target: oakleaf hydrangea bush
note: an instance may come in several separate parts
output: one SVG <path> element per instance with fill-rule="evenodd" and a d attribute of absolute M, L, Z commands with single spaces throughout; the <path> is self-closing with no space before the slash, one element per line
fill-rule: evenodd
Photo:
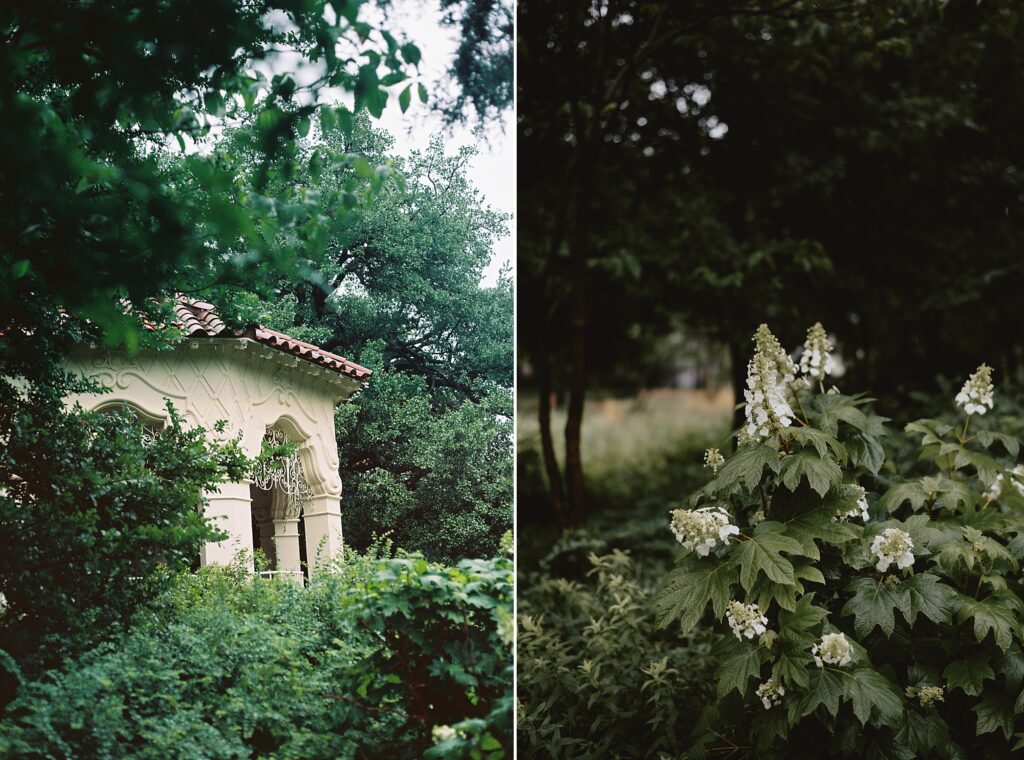
<path fill-rule="evenodd" d="M 903 428 L 913 446 L 896 446 L 895 434 L 864 395 L 846 395 L 827 383 L 835 368 L 834 347 L 822 325 L 815 324 L 795 362 L 764 324 L 756 331 L 745 396 L 745 419 L 734 453 L 709 452 L 705 459 L 714 477 L 670 515 L 670 528 L 681 546 L 676 566 L 662 581 L 654 603 L 659 625 L 688 635 L 704 620 L 720 633 L 711 655 L 717 663 L 716 696 L 694 720 L 689 757 L 745 756 L 750 757 L 1009 758 L 1024 750 L 1024 661 L 1020 564 L 1024 557 L 1024 467 L 1017 464 L 1019 440 L 998 430 L 997 399 L 990 366 L 981 365 L 937 419 L 918 419 Z"/>

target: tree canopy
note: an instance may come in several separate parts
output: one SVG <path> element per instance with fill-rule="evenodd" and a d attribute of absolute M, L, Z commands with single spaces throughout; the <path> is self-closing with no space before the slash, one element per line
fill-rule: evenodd
<path fill-rule="evenodd" d="M 238 323 L 269 312 L 268 322 L 307 330 L 328 347 L 376 360 L 384 399 L 389 382 L 408 385 L 403 398 L 434 431 L 424 450 L 434 457 L 493 441 L 481 458 L 498 451 L 462 490 L 463 470 L 416 454 L 416 472 L 437 468 L 419 500 L 446 492 L 450 501 L 431 508 L 478 517 L 437 547 L 407 519 L 405 532 L 437 556 L 453 557 L 497 543 L 491 532 L 510 522 L 510 454 L 506 420 L 510 367 L 511 291 L 507 278 L 490 290 L 477 287 L 492 239 L 504 231 L 505 219 L 486 208 L 464 177 L 469 154 L 446 156 L 438 143 L 407 164 L 391 156 L 386 140 L 363 121 L 395 101 L 403 111 L 430 96 L 419 70 L 422 52 L 383 21 L 368 22 L 364 0 L 254 3 L 232 0 L 70 4 L 48 1 L 5 3 L 0 9 L 0 245 L 0 528 L 8 540 L 0 589 L 7 601 L 0 628 L 0 665 L 6 673 L 0 700 L 7 702 L 14 683 L 103 638 L 161 591 L 212 534 L 195 505 L 219 480 L 242 478 L 245 461 L 236 449 L 209 445 L 201 433 L 172 426 L 154 447 L 140 440 L 134 421 L 66 410 L 62 399 L 85 386 L 62 369 L 67 353 L 81 343 L 123 348 L 164 347 L 174 336 L 144 330 L 143 316 L 165 317 L 169 296 L 181 291 L 216 301 L 226 317 Z M 444 443 L 445 414 L 471 417 L 479 432 Z M 412 471 L 375 439 L 358 450 L 384 451 L 406 489 Z M 426 187 L 428 174 L 445 185 L 435 197 Z M 339 423 L 348 431 L 355 405 Z M 336 305 L 326 297 L 342 286 Z"/>
<path fill-rule="evenodd" d="M 265 295 L 223 287 L 217 300 L 233 304 L 236 313 L 313 342 L 327 349 L 356 359 L 376 371 L 369 387 L 338 412 L 338 441 L 345 492 L 346 539 L 358 547 L 367 546 L 375 534 L 391 531 L 398 545 L 449 560 L 495 552 L 501 535 L 511 527 L 512 369 L 512 280 L 506 271 L 490 286 L 480 284 L 496 239 L 507 232 L 508 217 L 488 207 L 466 175 L 475 151 L 466 147 L 449 154 L 438 137 L 423 151 L 396 157 L 392 138 L 358 117 L 349 135 L 324 133 L 299 145 L 300 169 L 273 189 L 278 197 L 337 195 L 363 165 L 389 166 L 390 175 L 376 189 L 372 203 L 358 206 L 343 216 L 321 221 L 327 241 L 317 280 L 305 283 L 286 277 L 264 279 Z M 251 137 L 246 128 L 229 135 L 217 151 L 235 156 Z M 322 165 L 318 159 L 326 150 L 359 156 L 355 164 Z"/>
<path fill-rule="evenodd" d="M 1023 191 L 1021 147 L 1012 124 L 1021 107 L 1020 10 L 1014 3 L 907 2 L 886 5 L 804 2 L 650 4 L 611 0 L 565 6 L 524 1 L 520 6 L 520 138 L 524 163 L 520 177 L 520 286 L 523 299 L 538 306 L 524 314 L 521 349 L 540 370 L 550 363 L 554 383 L 577 397 L 635 354 L 639 342 L 682 326 L 731 345 L 739 383 L 749 336 L 759 322 L 770 321 L 791 344 L 805 325 L 821 319 L 837 337 L 853 378 L 883 392 L 934 387 L 935 375 L 990 359 L 1006 375 L 1022 371 L 1020 340 L 999 327 L 1013 320 L 1013 294 L 1024 285 L 1019 216 Z M 570 440 L 570 487 L 574 467 Z"/>

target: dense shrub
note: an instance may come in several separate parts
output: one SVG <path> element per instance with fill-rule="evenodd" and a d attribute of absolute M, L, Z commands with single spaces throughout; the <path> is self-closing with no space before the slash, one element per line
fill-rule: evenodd
<path fill-rule="evenodd" d="M 684 729 L 710 692 L 709 631 L 696 630 L 684 636 L 657 631 L 652 608 L 653 583 L 644 581 L 637 562 L 619 549 L 603 555 L 589 554 L 587 579 L 574 580 L 545 574 L 520 595 L 518 650 L 518 707 L 519 754 L 524 757 L 677 757 L 685 751 L 689 737 Z M 590 548 L 605 549 L 603 540 L 578 533 L 559 543 L 544 566 L 549 573 L 552 566 L 577 567 L 576 556 Z"/>
<path fill-rule="evenodd" d="M 749 370 L 746 426 L 740 431 L 738 448 L 724 463 L 712 452 L 708 458 L 717 475 L 672 515 L 672 528 L 684 548 L 655 601 L 660 624 L 682 635 L 709 620 L 720 633 L 712 654 L 717 662 L 716 699 L 705 708 L 694 730 L 688 756 L 804 757 L 811 746 L 818 757 L 1014 757 L 1024 745 L 1018 717 L 1024 707 L 1024 650 L 1021 646 L 1022 592 L 1019 569 L 1024 556 L 1024 479 L 1015 463 L 1020 443 L 982 415 L 993 406 L 989 370 L 980 367 L 955 400 L 964 411 L 955 421 L 922 419 L 904 427 L 913 445 L 893 445 L 885 419 L 872 412 L 869 399 L 824 390 L 829 346 L 820 328 L 809 334 L 800 371 L 763 326 Z"/>
<path fill-rule="evenodd" d="M 286 581 L 257 580 L 243 567 L 206 567 L 196 575 L 181 575 L 172 589 L 136 618 L 134 630 L 69 662 L 61 669 L 25 686 L 3 716 L 0 753 L 4 757 L 360 758 L 420 756 L 425 750 L 439 757 L 505 757 L 511 755 L 511 642 L 500 634 L 511 618 L 511 562 L 505 558 L 465 561 L 455 568 L 440 567 L 415 556 L 349 555 L 348 561 L 323 572 L 305 590 Z M 450 706 L 442 715 L 423 710 L 423 705 Z"/>
<path fill-rule="evenodd" d="M 236 445 L 213 445 L 203 429 L 184 430 L 180 417 L 169 407 L 168 425 L 159 434 L 145 441 L 139 420 L 128 412 L 103 414 L 64 409 L 59 392 L 69 386 L 61 382 L 16 385 L 6 379 L 0 383 L 0 432 L 4 441 L 0 464 L 0 587 L 5 599 L 5 612 L 0 617 L 0 649 L 10 656 L 2 670 L 7 670 L 0 689 L 0 705 L 10 699 L 18 677 L 33 677 L 42 669 L 59 663 L 63 657 L 85 650 L 126 625 L 137 608 L 166 589 L 172 575 L 189 567 L 205 542 L 220 535 L 197 510 L 204 493 L 226 479 L 241 478 L 246 460 Z"/>

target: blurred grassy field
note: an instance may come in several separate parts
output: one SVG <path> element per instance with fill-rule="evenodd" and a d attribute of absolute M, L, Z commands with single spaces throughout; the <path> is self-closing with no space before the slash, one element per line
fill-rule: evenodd
<path fill-rule="evenodd" d="M 640 530 L 646 524 L 661 532 L 669 506 L 703 483 L 707 475 L 702 466 L 703 450 L 710 446 L 727 447 L 733 404 L 731 391 L 654 389 L 630 398 L 606 398 L 587 401 L 582 432 L 584 471 L 587 487 L 587 529 L 593 533 L 606 533 L 627 525 Z M 547 550 L 560 534 L 547 502 L 547 489 L 541 456 L 536 397 L 524 393 L 518 400 L 518 432 L 517 436 L 519 544 L 521 565 L 528 565 Z M 560 463 L 564 455 L 564 409 L 557 409 L 552 414 L 552 432 Z"/>

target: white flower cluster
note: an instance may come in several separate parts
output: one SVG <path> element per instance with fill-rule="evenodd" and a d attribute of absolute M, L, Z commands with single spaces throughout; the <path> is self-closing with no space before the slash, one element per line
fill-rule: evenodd
<path fill-rule="evenodd" d="M 895 563 L 898 569 L 904 569 L 910 567 L 914 562 L 914 556 L 912 552 L 914 546 L 910 536 L 907 532 L 897 528 L 888 528 L 880 535 L 876 536 L 872 543 L 871 550 L 878 558 L 876 569 L 881 572 L 886 572 L 891 564 Z"/>
<path fill-rule="evenodd" d="M 939 702 L 944 702 L 944 687 L 938 686 L 924 686 L 919 689 L 912 690 L 916 693 L 907 694 L 912 697 L 916 696 L 920 702 L 921 707 L 928 708 Z M 914 688 L 909 686 L 908 692 Z"/>
<path fill-rule="evenodd" d="M 787 398 L 790 394 L 789 383 L 793 382 L 795 374 L 795 365 L 765 325 L 761 325 L 755 336 L 756 348 L 755 353 L 748 366 L 747 389 L 743 392 L 746 400 L 745 411 L 747 423 L 743 430 L 746 438 L 766 440 L 792 424 L 794 414 Z"/>
<path fill-rule="evenodd" d="M 785 695 L 785 689 L 780 685 L 776 685 L 773 678 L 770 678 L 761 684 L 757 689 L 757 695 L 761 700 L 766 710 L 781 702 L 782 697 Z"/>
<path fill-rule="evenodd" d="M 718 471 L 724 464 L 726 460 L 718 448 L 709 448 L 705 451 L 704 460 L 704 466 L 711 469 L 716 476 Z"/>
<path fill-rule="evenodd" d="M 745 604 L 736 600 L 731 600 L 728 605 L 726 615 L 728 623 L 732 631 L 738 639 L 742 640 L 744 636 L 750 639 L 765 633 L 768 620 L 762 613 L 758 605 L 753 603 Z"/>
<path fill-rule="evenodd" d="M 1021 482 L 1024 480 L 1024 464 L 1017 464 L 1011 471 L 1012 474 L 1018 476 L 1018 478 L 1009 478 L 1012 484 L 1020 495 L 1024 497 L 1024 483 Z M 1004 475 L 999 473 L 990 488 L 988 494 L 990 500 L 999 498 L 1003 493 Z"/>
<path fill-rule="evenodd" d="M 832 374 L 835 368 L 832 352 L 834 348 L 821 323 L 817 321 L 808 331 L 800 361 L 800 371 L 811 380 L 822 381 L 826 375 Z"/>
<path fill-rule="evenodd" d="M 944 702 L 944 688 L 940 686 L 926 686 L 921 689 L 918 695 L 919 700 L 922 706 L 926 708 L 931 706 L 938 702 Z"/>
<path fill-rule="evenodd" d="M 868 505 L 865 488 L 855 485 L 853 488 L 859 489 L 859 498 L 854 507 L 849 510 L 840 512 L 833 517 L 833 521 L 844 521 L 854 518 L 859 518 L 866 522 L 869 520 Z"/>
<path fill-rule="evenodd" d="M 956 404 L 962 407 L 968 415 L 978 414 L 983 416 L 987 410 L 993 408 L 993 399 L 994 389 L 992 381 L 992 368 L 983 363 L 968 379 L 955 399 Z"/>
<path fill-rule="evenodd" d="M 672 510 L 671 515 L 670 527 L 678 542 L 688 549 L 703 557 L 720 542 L 727 543 L 729 536 L 739 534 L 739 527 L 730 523 L 729 515 L 722 509 L 707 507 L 697 510 L 686 510 L 680 509 Z"/>
<path fill-rule="evenodd" d="M 458 735 L 458 731 L 450 726 L 446 725 L 437 725 L 432 728 L 432 739 L 435 744 L 443 742 L 453 738 Z"/>
<path fill-rule="evenodd" d="M 814 660 L 818 667 L 822 668 L 826 663 L 831 665 L 844 666 L 851 662 L 853 652 L 852 647 L 845 637 L 845 633 L 830 633 L 823 636 L 821 642 L 813 646 L 811 651 Z"/>

